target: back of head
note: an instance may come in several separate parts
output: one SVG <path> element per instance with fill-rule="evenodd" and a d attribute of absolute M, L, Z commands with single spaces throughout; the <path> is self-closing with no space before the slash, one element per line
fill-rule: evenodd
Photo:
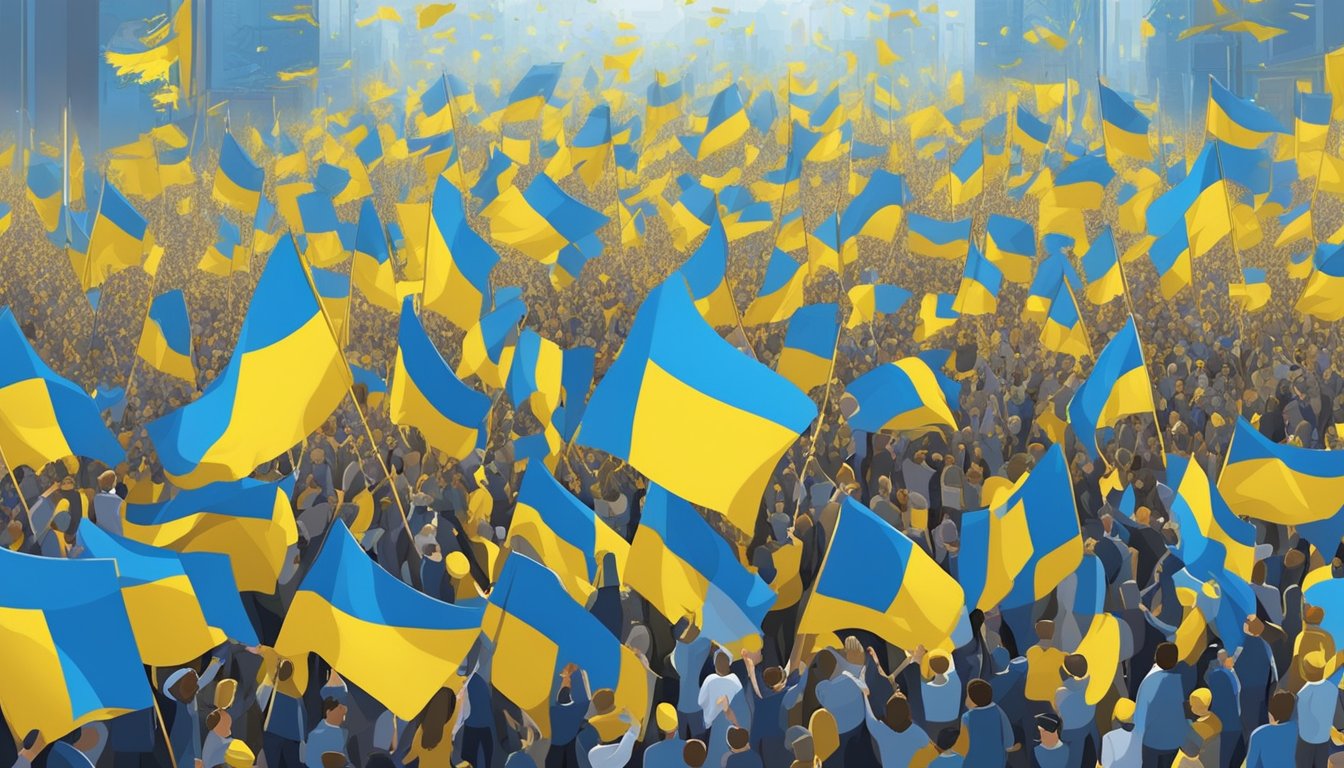
<path fill-rule="evenodd" d="M 707 749 L 705 743 L 698 739 L 691 739 L 684 744 L 682 758 L 687 768 L 702 768 L 707 758 Z"/>
<path fill-rule="evenodd" d="M 822 680 L 830 679 L 834 673 L 836 668 L 836 659 L 831 651 L 827 650 L 817 654 L 814 662 L 818 677 L 817 679 Z"/>
<path fill-rule="evenodd" d="M 1080 654 L 1070 654 L 1064 659 L 1063 666 L 1066 673 L 1075 678 L 1082 678 L 1088 676 L 1088 665 L 1086 657 Z"/>
<path fill-rule="evenodd" d="M 765 669 L 762 674 L 763 680 L 768 687 L 773 689 L 785 681 L 783 669 L 777 666 L 772 666 Z"/>
<path fill-rule="evenodd" d="M 886 703 L 884 721 L 888 727 L 899 733 L 908 729 L 912 723 L 911 711 L 909 703 L 905 697 L 893 695 Z"/>
<path fill-rule="evenodd" d="M 1270 698 L 1268 706 L 1268 713 L 1275 723 L 1281 724 L 1289 722 L 1293 716 L 1296 700 L 1294 694 L 1285 690 L 1281 690 L 1274 693 Z"/>
<path fill-rule="evenodd" d="M 1036 633 L 1042 642 L 1053 640 L 1055 626 L 1053 620 L 1043 619 L 1036 623 L 1035 628 Z"/>
<path fill-rule="evenodd" d="M 928 656 L 928 665 L 930 670 L 935 674 L 946 674 L 951 667 L 951 660 L 949 655 L 944 651 L 933 651 Z"/>
<path fill-rule="evenodd" d="M 730 728 L 727 734 L 727 741 L 731 749 L 736 750 L 741 750 L 747 747 L 750 741 L 749 732 L 743 728 L 734 726 Z"/>
<path fill-rule="evenodd" d="M 1174 643 L 1164 642 L 1158 645 L 1155 651 L 1155 662 L 1163 671 L 1170 671 L 1176 666 L 1179 660 L 1179 649 Z"/>
<path fill-rule="evenodd" d="M 935 741 L 935 745 L 940 752 L 945 752 L 952 749 L 956 744 L 960 736 L 960 728 L 953 726 L 942 728 L 938 733 Z"/>
<path fill-rule="evenodd" d="M 986 681 L 979 678 L 970 680 L 967 686 L 967 697 L 975 707 L 983 707 L 992 703 L 993 699 L 993 690 L 991 685 Z"/>

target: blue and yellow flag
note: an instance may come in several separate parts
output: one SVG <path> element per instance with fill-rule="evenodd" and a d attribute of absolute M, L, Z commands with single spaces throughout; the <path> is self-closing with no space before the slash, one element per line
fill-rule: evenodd
<path fill-rule="evenodd" d="M 554 415 L 552 421 L 560 433 L 561 438 L 567 442 L 571 440 L 581 421 L 585 411 L 589 392 L 592 386 L 596 361 L 596 350 L 589 345 L 563 350 L 563 362 L 561 375 L 562 393 L 562 405 Z"/>
<path fill-rule="evenodd" d="M 331 267 L 345 260 L 348 255 L 342 239 L 342 230 L 345 225 L 337 215 L 332 198 L 327 191 L 320 189 L 299 196 L 296 201 L 300 219 L 300 228 L 295 233 L 305 258 L 309 265 L 319 267 Z"/>
<path fill-rule="evenodd" d="M 81 387 L 55 373 L 37 354 L 28 342 L 9 308 L 5 306 L 0 312 L 0 360 L 6 361 L 0 368 L 0 447 L 11 467 L 27 466 L 38 472 L 49 463 L 72 455 L 95 459 L 113 467 L 125 460 L 125 453 L 103 420 L 96 405 Z"/>
<path fill-rule="evenodd" d="M 26 175 L 26 195 L 36 211 L 45 231 L 50 234 L 57 231 L 61 220 L 63 183 L 60 169 L 54 164 L 46 160 L 36 160 L 29 163 Z"/>
<path fill-rule="evenodd" d="M 1041 344 L 1049 350 L 1079 358 L 1086 356 L 1091 357 L 1093 353 L 1087 331 L 1082 321 L 1076 297 L 1068 280 L 1061 280 L 1052 301 L 1041 332 Z"/>
<path fill-rule="evenodd" d="M 614 692 L 615 711 L 628 710 L 637 723 L 645 720 L 649 704 L 648 673 L 633 652 L 621 644 L 598 619 L 569 597 L 557 576 L 538 562 L 516 553 L 507 558 L 500 577 L 491 592 L 480 629 L 485 638 L 493 646 L 491 684 L 534 721 L 544 737 L 549 735 L 553 687 L 559 670 L 571 662 L 584 671 L 592 691 L 608 689 Z"/>
<path fill-rule="evenodd" d="M 1327 322 L 1335 322 L 1344 317 L 1344 245 L 1321 243 L 1316 249 L 1311 261 L 1312 267 L 1308 281 L 1294 307 L 1300 313 L 1312 316 Z"/>
<path fill-rule="evenodd" d="M 711 105 L 704 130 L 701 135 L 680 136 L 680 140 L 684 148 L 695 160 L 699 161 L 733 145 L 745 136 L 749 123 L 739 87 L 734 83 L 718 93 Z"/>
<path fill-rule="evenodd" d="M 600 104 L 591 111 L 586 121 L 572 139 L 569 150 L 577 173 L 591 191 L 603 176 L 614 153 L 611 120 L 611 108 L 605 104 Z"/>
<path fill-rule="evenodd" d="M 0 547 L 0 582 L 11 586 L 0 595 L 0 645 L 7 650 L 0 658 L 0 703 L 12 733 L 25 734 L 36 729 L 46 741 L 55 741 L 85 724 L 152 707 L 153 701 L 118 581 L 116 563 L 106 559 L 61 559 L 19 554 Z"/>
<path fill-rule="evenodd" d="M 76 536 L 83 549 L 80 557 L 116 560 L 119 584 L 142 660 L 146 665 L 163 667 L 189 663 L 229 639 L 244 645 L 255 646 L 259 639 L 244 610 L 227 555 L 201 552 L 185 554 L 143 544 L 105 532 L 96 525 L 81 525 Z"/>
<path fill-rule="evenodd" d="M 712 215 L 709 232 L 694 252 L 677 271 L 683 278 L 697 309 L 709 324 L 716 327 L 736 325 L 738 314 L 726 278 L 728 258 L 728 242 L 721 219 L 715 209 Z"/>
<path fill-rule="evenodd" d="M 88 249 L 83 261 L 84 269 L 78 276 L 85 291 L 99 287 L 110 275 L 127 268 L 139 266 L 144 252 L 147 229 L 147 221 L 110 182 L 105 182 L 90 237 Z"/>
<path fill-rule="evenodd" d="M 1052 124 L 1040 120 L 1025 107 L 1018 105 L 1014 113 L 1013 130 L 1013 141 L 1027 154 L 1038 155 L 1044 152 L 1050 141 L 1052 132 Z"/>
<path fill-rule="evenodd" d="M 1300 88 L 1295 91 L 1294 106 L 1295 120 L 1293 138 L 1298 172 L 1299 176 L 1304 177 L 1314 174 L 1321 168 L 1324 160 L 1318 153 L 1325 151 L 1329 131 L 1333 99 L 1331 94 L 1318 94 L 1304 93 Z"/>
<path fill-rule="evenodd" d="M 168 500 L 146 504 L 126 504 L 124 517 L 126 537 L 135 541 L 184 553 L 209 552 L 228 555 L 238 590 L 272 594 L 284 563 L 287 548 L 297 542 L 297 528 L 289 497 L 294 487 L 291 477 L 277 482 L 265 482 L 250 478 L 232 482 L 215 483 L 199 489 L 180 492 Z"/>
<path fill-rule="evenodd" d="M 1124 295 L 1124 285 L 1114 237 L 1111 228 L 1107 225 L 1099 234 L 1082 257 L 1082 268 L 1087 281 L 1087 297 L 1093 304 L 1102 305 Z"/>
<path fill-rule="evenodd" d="M 1083 290 L 1082 281 L 1063 249 L 1072 247 L 1074 243 L 1073 238 L 1057 235 L 1047 235 L 1044 243 L 1047 254 L 1036 270 L 1028 290 L 1028 294 L 1024 304 L 1023 317 L 1043 324 L 1058 293 L 1060 283 L 1067 280 L 1075 294 Z"/>
<path fill-rule="evenodd" d="M 1029 283 L 1032 277 L 1036 255 L 1036 242 L 1033 228 L 1029 223 L 997 214 L 991 214 L 986 224 L 985 257 L 1002 271 L 1004 279 L 1018 283 Z"/>
<path fill-rule="evenodd" d="M 559 80 L 563 66 L 561 63 L 533 64 L 510 93 L 505 107 L 494 118 L 506 124 L 511 123 L 532 121 L 541 116 L 543 109 L 551 99 Z"/>
<path fill-rule="evenodd" d="M 1312 542 L 1325 549 L 1337 546 L 1344 531 L 1344 504 L 1344 451 L 1315 450 L 1273 443 L 1243 418 L 1239 418 L 1216 486 L 1222 497 L 1237 516 L 1259 519 L 1270 523 L 1295 526 Z"/>
<path fill-rule="evenodd" d="M 419 114 L 414 115 L 415 132 L 417 136 L 439 135 L 454 130 L 454 120 L 450 105 L 451 101 L 446 75 L 442 75 L 419 95 Z"/>
<path fill-rule="evenodd" d="M 1250 581 L 1255 558 L 1256 535 L 1254 526 L 1234 515 L 1198 462 L 1173 454 L 1166 457 L 1168 479 L 1166 484 L 1174 493 L 1168 505 L 1174 522 L 1179 526 L 1179 541 L 1172 550 L 1190 573 L 1204 582 L 1225 570 L 1243 581 Z"/>
<path fill-rule="evenodd" d="M 851 200 L 840 219 L 839 235 L 844 247 L 850 247 L 850 241 L 859 235 L 873 237 L 887 243 L 893 242 L 901 224 L 904 206 L 912 199 L 903 177 L 879 168 L 873 172 L 861 192 Z"/>
<path fill-rule="evenodd" d="M 395 424 L 417 428 L 430 446 L 456 459 L 462 459 L 474 449 L 479 433 L 490 407 L 490 397 L 467 386 L 458 379 L 433 344 L 415 312 L 413 297 L 408 296 L 403 301 L 399 325 L 398 344 L 390 389 L 390 417 Z"/>
<path fill-rule="evenodd" d="M 212 482 L 241 479 L 307 437 L 334 411 L 351 384 L 351 375 L 306 270 L 291 239 L 286 237 L 271 255 L 257 285 L 231 359 L 222 373 L 198 399 L 146 425 L 167 476 L 181 488 L 198 488 Z"/>
<path fill-rule="evenodd" d="M 171 290 L 154 297 L 147 315 L 138 346 L 137 352 L 144 361 L 157 370 L 192 383 L 196 383 L 196 374 L 192 359 L 192 338 L 189 315 L 183 294 L 180 290 Z"/>
<path fill-rule="evenodd" d="M 969 249 L 958 291 L 955 297 L 952 308 L 960 315 L 972 316 L 996 313 L 999 293 L 1003 282 L 1004 276 L 1002 271 L 982 255 L 978 248 L 972 245 Z"/>
<path fill-rule="evenodd" d="M 483 206 L 492 202 L 506 189 L 512 185 L 520 167 L 497 145 L 491 149 L 491 153 L 486 165 L 481 171 L 480 176 L 469 192 L 480 201 Z"/>
<path fill-rule="evenodd" d="M 438 690 L 447 684 L 478 639 L 484 608 L 443 603 L 405 584 L 369 558 L 339 518 L 332 525 L 320 553 L 295 594 L 274 648 L 281 657 L 300 657 L 313 652 L 398 717 L 406 720 L 417 716 Z"/>
<path fill-rule="evenodd" d="M 1030 472 L 1018 480 L 1003 498 L 992 500 L 989 508 L 966 513 L 963 517 L 961 551 L 958 576 L 967 607 L 988 610 L 998 605 L 1013 607 L 1030 604 L 1051 593 L 1062 580 L 1076 570 L 1082 559 L 1083 548 L 1071 479 L 1062 448 L 1054 444 Z"/>
<path fill-rule="evenodd" d="M 362 204 L 357 229 L 354 253 L 351 269 L 351 282 L 361 291 L 371 304 L 389 310 L 396 310 L 396 281 L 385 231 L 371 199 L 365 199 Z"/>
<path fill-rule="evenodd" d="M 829 380 L 839 332 L 838 305 L 834 303 L 806 305 L 794 312 L 790 319 L 783 346 L 776 364 L 776 372 L 807 393 Z"/>
<path fill-rule="evenodd" d="M 921 301 L 917 323 L 913 336 L 916 341 L 921 343 L 933 336 L 955 325 L 960 315 L 954 307 L 956 294 L 934 293 L 926 293 Z"/>
<path fill-rule="evenodd" d="M 849 419 L 850 427 L 868 432 L 923 432 L 933 428 L 957 429 L 953 408 L 957 406 L 961 386 L 942 371 L 950 354 L 944 350 L 933 350 L 917 356 L 907 357 L 892 363 L 881 365 L 851 381 L 845 391 L 857 401 L 857 410 Z"/>
<path fill-rule="evenodd" d="M 544 426 L 549 424 L 561 401 L 563 388 L 563 352 L 556 343 L 542 337 L 533 330 L 526 328 L 520 334 L 504 390 L 515 407 L 521 409 L 526 406 Z"/>
<path fill-rule="evenodd" d="M 1082 446 L 1095 459 L 1099 454 L 1095 436 L 1098 429 L 1112 426 L 1119 418 L 1126 415 L 1151 413 L 1155 411 L 1151 383 L 1135 323 L 1132 315 L 1098 356 L 1089 377 L 1073 396 L 1068 406 L 1069 421 Z"/>
<path fill-rule="evenodd" d="M 343 349 L 348 343 L 348 319 L 352 286 L 352 276 L 329 270 L 313 267 L 310 272 L 313 284 L 324 311 L 331 324 L 333 332 Z"/>
<path fill-rule="evenodd" d="M 907 218 L 907 232 L 906 247 L 913 253 L 934 258 L 953 260 L 964 258 L 968 252 L 972 220 L 966 219 L 949 222 L 945 222 L 918 214 L 912 213 Z"/>
<path fill-rule="evenodd" d="M 505 545 L 513 552 L 534 559 L 554 572 L 571 598 L 580 604 L 586 604 L 600 582 L 602 561 L 609 554 L 614 556 L 618 573 L 608 575 L 611 583 L 628 582 L 625 577 L 630 547 L 626 540 L 560 484 L 544 466 L 536 465 L 524 473 Z"/>
<path fill-rule="evenodd" d="M 1230 300 L 1247 312 L 1254 312 L 1258 311 L 1266 306 L 1271 297 L 1271 287 L 1268 283 L 1265 269 L 1245 268 L 1243 272 L 1243 283 L 1229 283 L 1228 287 Z"/>
<path fill-rule="evenodd" d="M 1296 207 L 1279 215 L 1280 232 L 1274 243 L 1274 248 L 1282 248 L 1305 239 L 1315 239 L 1311 203 L 1307 201 Z"/>
<path fill-rule="evenodd" d="M 425 287 L 422 307 L 444 317 L 460 330 L 471 330 L 489 307 L 490 275 L 499 260 L 499 254 L 471 229 L 467 221 L 460 191 L 444 176 L 440 176 L 436 184 L 430 211 L 425 261 Z"/>
<path fill-rule="evenodd" d="M 226 131 L 221 146 L 219 164 L 214 177 L 212 196 L 218 203 L 231 207 L 249 218 L 254 214 L 261 196 L 265 177 L 263 169 L 254 162 L 230 132 Z"/>
<path fill-rule="evenodd" d="M 806 274 L 799 263 L 779 248 L 775 248 L 768 263 L 758 295 L 747 308 L 742 319 L 743 326 L 753 326 L 784 321 L 803 305 Z"/>
<path fill-rule="evenodd" d="M 468 331 L 463 340 L 461 357 L 455 374 L 462 379 L 474 374 L 490 387 L 503 388 L 508 379 L 511 367 L 520 324 L 527 312 L 526 304 L 519 297 L 498 303 L 495 309 L 485 315 Z"/>
<path fill-rule="evenodd" d="M 851 310 L 845 325 L 846 329 L 853 329 L 862 324 L 873 322 L 878 315 L 896 313 L 913 296 L 911 292 L 898 286 L 883 284 L 860 284 L 849 289 L 848 295 L 851 305 Z"/>
<path fill-rule="evenodd" d="M 1155 240 L 1148 249 L 1148 255 L 1159 277 L 1159 285 L 1164 299 L 1170 300 L 1191 283 L 1193 278 L 1191 251 L 1190 244 L 1184 223 L 1178 223 L 1175 227 Z"/>
<path fill-rule="evenodd" d="M 655 80 L 648 86 L 646 98 L 646 112 L 645 127 L 648 141 L 656 139 L 662 127 L 679 119 L 682 115 L 683 84 L 681 80 L 668 83 L 660 73 L 655 73 Z"/>
<path fill-rule="evenodd" d="M 825 556 L 800 621 L 799 632 L 805 634 L 831 633 L 849 629 L 865 629 L 902 648 L 938 647 L 948 640 L 964 612 L 963 588 L 921 548 L 860 503 L 845 496 Z M 884 578 L 872 578 L 871 563 L 883 563 Z"/>
<path fill-rule="evenodd" d="M 11 206 L 5 203 L 0 203 L 0 235 L 3 235 L 12 225 L 13 218 Z"/>
<path fill-rule="evenodd" d="M 688 503 L 653 483 L 648 489 L 639 526 L 631 546 L 625 581 L 671 622 L 690 617 L 703 636 L 720 645 L 728 646 L 745 640 L 759 642 L 760 623 L 775 601 L 775 594 L 760 577 L 743 566 L 730 544 Z"/>
<path fill-rule="evenodd" d="M 982 138 L 978 137 L 965 147 L 960 155 L 950 168 L 948 179 L 951 200 L 954 205 L 966 204 L 982 192 L 984 187 L 984 152 Z"/>
<path fill-rule="evenodd" d="M 754 530 L 759 501 L 767 481 L 783 453 L 816 416 L 816 405 L 790 382 L 742 354 L 716 334 L 699 315 L 680 281 L 669 281 L 652 290 L 638 311 L 622 350 L 593 393 L 577 442 L 616 455 L 657 483 L 689 501 L 719 511 L 741 530 Z"/>
<path fill-rule="evenodd" d="M 250 267 L 250 252 L 241 245 L 241 236 L 238 226 L 221 215 L 218 222 L 216 238 L 197 264 L 198 269 L 217 276 L 226 277 L 237 271 L 246 272 Z"/>
<path fill-rule="evenodd" d="M 1251 149 L 1261 146 L 1271 135 L 1289 133 L 1270 112 L 1249 101 L 1242 100 L 1218 82 L 1216 78 L 1210 76 L 1206 124 L 1207 132 L 1215 138 L 1236 147 Z"/>
<path fill-rule="evenodd" d="M 535 176 L 525 191 L 520 192 L 516 186 L 509 187 L 481 211 L 489 221 L 492 239 L 515 249 L 544 264 L 553 264 L 565 245 L 576 244 L 598 231 L 609 221 L 607 216 L 583 204 L 569 195 L 550 177 L 543 173 Z"/>
<path fill-rule="evenodd" d="M 1232 228 L 1226 196 L 1227 192 L 1217 156 L 1217 142 L 1210 142 L 1205 145 L 1186 177 L 1155 200 L 1148 208 L 1148 233 L 1160 237 L 1176 229 L 1179 224 L 1185 225 L 1192 257 L 1198 258 L 1213 248 Z"/>
<path fill-rule="evenodd" d="M 1100 95 L 1099 101 L 1107 159 L 1117 161 L 1122 157 L 1128 157 L 1145 162 L 1152 162 L 1153 156 L 1148 141 L 1149 120 L 1131 103 L 1118 93 L 1102 84 L 1098 83 Z"/>
<path fill-rule="evenodd" d="M 1095 209 L 1102 207 L 1106 187 L 1115 178 L 1115 173 L 1105 158 L 1098 154 L 1089 154 L 1077 158 L 1056 174 L 1053 185 L 1042 198 L 1042 208 Z"/>

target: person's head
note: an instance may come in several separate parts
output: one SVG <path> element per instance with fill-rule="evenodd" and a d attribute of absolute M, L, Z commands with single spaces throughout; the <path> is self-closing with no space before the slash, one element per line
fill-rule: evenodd
<path fill-rule="evenodd" d="M 1285 690 L 1281 690 L 1274 693 L 1270 698 L 1267 708 L 1271 724 L 1280 724 L 1289 722 L 1292 718 L 1294 713 L 1296 700 L 1293 693 Z"/>
<path fill-rule="evenodd" d="M 1166 642 L 1162 642 L 1156 647 L 1154 659 L 1159 668 L 1165 671 L 1169 671 L 1173 669 L 1179 661 L 1179 652 L 1178 648 L 1174 643 Z"/>
<path fill-rule="evenodd" d="M 1046 713 L 1036 716 L 1035 721 L 1041 744 L 1048 748 L 1054 747 L 1060 740 L 1059 734 L 1061 727 L 1061 722 L 1058 716 L 1051 713 Z"/>
<path fill-rule="evenodd" d="M 438 690 L 426 705 L 422 713 L 421 724 L 421 738 L 425 748 L 432 749 L 438 745 L 442 740 L 448 725 L 456 711 L 456 694 L 452 689 L 445 687 Z"/>
<path fill-rule="evenodd" d="M 966 687 L 968 706 L 974 708 L 987 706 L 993 702 L 993 690 L 991 685 L 986 681 L 979 678 L 970 680 Z"/>
<path fill-rule="evenodd" d="M 831 678 L 836 672 L 836 659 L 832 652 L 828 650 L 817 654 L 814 661 L 816 671 L 818 680 L 826 680 Z"/>
<path fill-rule="evenodd" d="M 744 728 L 734 726 L 730 728 L 727 734 L 727 741 L 731 751 L 736 752 L 742 752 L 748 750 L 750 743 L 750 738 L 748 730 Z"/>
<path fill-rule="evenodd" d="M 655 711 L 655 717 L 657 724 L 659 730 L 670 738 L 676 734 L 678 727 L 678 716 L 676 708 L 671 703 L 663 702 L 658 705 Z"/>
<path fill-rule="evenodd" d="M 328 697 L 324 699 L 322 708 L 324 721 L 329 725 L 338 726 L 343 723 L 347 712 L 347 706 L 335 697 Z"/>
<path fill-rule="evenodd" d="M 720 650 L 715 654 L 714 661 L 714 665 L 715 673 L 720 676 L 725 676 L 731 673 L 731 657 L 727 652 Z"/>
<path fill-rule="evenodd" d="M 207 730 L 221 736 L 228 736 L 231 732 L 232 718 L 226 709 L 216 708 L 211 711 L 207 716 L 205 722 L 205 726 Z"/>
<path fill-rule="evenodd" d="M 1053 620 L 1043 619 L 1036 622 L 1035 629 L 1037 635 L 1043 644 L 1053 640 L 1055 627 Z"/>
<path fill-rule="evenodd" d="M 1066 674 L 1073 678 L 1078 679 L 1086 678 L 1088 675 L 1088 665 L 1086 657 L 1080 654 L 1071 654 L 1065 657 L 1063 664 L 1063 668 Z"/>
<path fill-rule="evenodd" d="M 765 669 L 762 674 L 763 681 L 770 690 L 777 691 L 782 689 L 786 679 L 782 668 L 778 666 L 772 666 Z"/>
<path fill-rule="evenodd" d="M 110 492 L 115 488 L 117 481 L 117 476 L 115 471 L 109 469 L 100 474 L 97 481 L 99 489 L 104 492 Z"/>
<path fill-rule="evenodd" d="M 180 702 L 187 702 L 193 700 L 199 691 L 199 678 L 195 670 L 189 669 L 183 669 L 174 674 L 168 686 L 169 693 Z"/>
<path fill-rule="evenodd" d="M 884 720 L 887 726 L 898 733 L 902 733 L 911 726 L 912 722 L 911 708 L 907 699 L 902 695 L 897 694 L 890 697 L 885 705 Z"/>
<path fill-rule="evenodd" d="M 928 655 L 928 666 L 930 671 L 935 675 L 943 675 L 947 673 L 951 667 L 951 660 L 949 655 L 944 651 L 932 651 Z"/>
<path fill-rule="evenodd" d="M 683 753 L 682 758 L 687 768 L 702 768 L 707 759 L 707 748 L 704 742 L 698 739 L 691 739 L 686 742 L 683 748 Z"/>
<path fill-rule="evenodd" d="M 1188 701 L 1190 709 L 1196 718 L 1201 718 L 1208 714 L 1212 703 L 1212 698 L 1211 691 L 1207 688 L 1198 688 L 1190 694 Z"/>
<path fill-rule="evenodd" d="M 343 752 L 331 751 L 321 753 L 321 764 L 323 768 L 344 768 L 348 763 L 348 758 Z"/>
<path fill-rule="evenodd" d="M 611 713 L 615 708 L 615 694 L 613 690 L 609 688 L 603 688 L 597 690 L 592 693 L 590 701 L 592 712 L 597 715 L 605 715 Z"/>
<path fill-rule="evenodd" d="M 1141 526 L 1146 526 L 1150 524 L 1151 516 L 1151 510 L 1146 506 L 1138 506 L 1134 512 L 1134 521 Z"/>
<path fill-rule="evenodd" d="M 1118 723 L 1125 724 L 1132 723 L 1136 707 L 1135 702 L 1131 699 L 1122 697 L 1115 702 L 1112 711 L 1113 718 Z"/>
<path fill-rule="evenodd" d="M 1325 611 L 1322 607 L 1314 605 L 1307 605 L 1304 610 L 1303 615 L 1303 621 L 1310 626 L 1319 626 L 1323 621 L 1325 617 Z"/>
<path fill-rule="evenodd" d="M 949 726 L 940 730 L 935 739 L 935 746 L 940 754 L 948 752 L 954 748 L 960 736 L 960 729 L 955 726 Z"/>

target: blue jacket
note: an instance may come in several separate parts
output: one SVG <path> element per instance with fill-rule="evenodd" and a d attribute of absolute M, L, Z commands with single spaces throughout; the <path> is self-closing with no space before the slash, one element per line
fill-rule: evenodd
<path fill-rule="evenodd" d="M 996 704 L 991 703 L 983 707 L 979 707 L 968 710 L 962 717 L 962 723 L 968 734 L 969 743 L 964 764 L 967 768 L 1002 768 L 1005 764 L 1005 753 L 1015 742 L 1012 726 L 1003 710 Z"/>
<path fill-rule="evenodd" d="M 1270 768 L 1284 763 L 1285 756 L 1294 754 L 1297 743 L 1297 727 L 1292 721 L 1281 724 L 1269 724 L 1260 726 L 1251 734 L 1245 768 Z"/>
<path fill-rule="evenodd" d="M 1185 718 L 1185 696 L 1179 674 L 1174 671 L 1155 670 L 1143 679 L 1139 687 L 1136 703 L 1135 721 L 1142 730 L 1142 743 L 1144 747 L 1164 751 L 1178 750 L 1186 741 L 1191 727 Z"/>

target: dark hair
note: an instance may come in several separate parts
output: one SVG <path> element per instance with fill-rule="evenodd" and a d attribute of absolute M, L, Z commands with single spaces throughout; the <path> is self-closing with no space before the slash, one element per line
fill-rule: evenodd
<path fill-rule="evenodd" d="M 1056 716 L 1050 713 L 1047 713 L 1036 716 L 1035 723 L 1038 727 L 1047 732 L 1052 733 L 1059 733 L 1061 726 L 1061 720 Z"/>
<path fill-rule="evenodd" d="M 1156 647 L 1155 654 L 1155 663 L 1163 670 L 1168 671 L 1174 668 L 1179 661 L 1179 652 L 1177 647 L 1174 643 L 1166 642 L 1162 642 Z"/>
<path fill-rule="evenodd" d="M 911 710 L 908 700 L 901 696 L 894 695 L 886 701 L 884 721 L 888 727 L 899 733 L 906 731 L 912 724 Z"/>
<path fill-rule="evenodd" d="M 216 727 L 218 726 L 222 716 L 222 710 L 217 708 L 211 711 L 207 716 L 204 723 L 206 730 L 212 731 Z"/>
<path fill-rule="evenodd" d="M 326 697 L 323 701 L 323 706 L 322 710 L 324 716 L 343 704 L 336 697 Z"/>
<path fill-rule="evenodd" d="M 960 735 L 960 729 L 955 726 L 950 726 L 942 729 L 937 735 L 935 744 L 940 752 L 944 752 L 953 748 L 959 739 Z"/>
<path fill-rule="evenodd" d="M 750 740 L 749 733 L 746 729 L 739 727 L 732 727 L 728 730 L 727 737 L 727 741 L 730 747 L 735 750 L 739 750 L 748 746 Z"/>
<path fill-rule="evenodd" d="M 683 762 L 690 768 L 702 768 L 707 758 L 707 748 L 703 741 L 696 739 L 691 739 L 686 742 L 683 748 Z"/>
<path fill-rule="evenodd" d="M 34 729 L 29 731 L 23 740 L 22 747 L 25 750 L 31 749 L 37 742 L 40 736 L 40 730 Z"/>
<path fill-rule="evenodd" d="M 1075 653 L 1065 657 L 1063 664 L 1064 670 L 1073 677 L 1078 678 L 1082 678 L 1088 674 L 1088 665 L 1087 658 L 1080 654 Z"/>
<path fill-rule="evenodd" d="M 1289 722 L 1293 716 L 1296 701 L 1294 693 L 1281 689 L 1272 695 L 1268 704 L 1268 711 L 1275 721 L 1280 724 Z"/>
<path fill-rule="evenodd" d="M 444 687 L 434 694 L 422 711 L 420 730 L 420 737 L 422 745 L 427 749 L 431 750 L 438 746 L 443 738 L 444 732 L 456 709 L 456 694 L 452 689 Z"/>
<path fill-rule="evenodd" d="M 784 680 L 784 674 L 782 669 L 777 666 L 772 666 L 765 669 L 762 674 L 763 680 L 768 687 L 773 688 Z"/>
<path fill-rule="evenodd" d="M 288 659 L 282 659 L 277 668 L 277 676 L 279 681 L 287 681 L 293 676 L 294 665 L 292 661 Z"/>
<path fill-rule="evenodd" d="M 967 695 L 971 702 L 977 707 L 981 707 L 989 705 L 993 699 L 993 690 L 991 685 L 986 681 L 979 678 L 974 678 L 967 685 Z"/>

